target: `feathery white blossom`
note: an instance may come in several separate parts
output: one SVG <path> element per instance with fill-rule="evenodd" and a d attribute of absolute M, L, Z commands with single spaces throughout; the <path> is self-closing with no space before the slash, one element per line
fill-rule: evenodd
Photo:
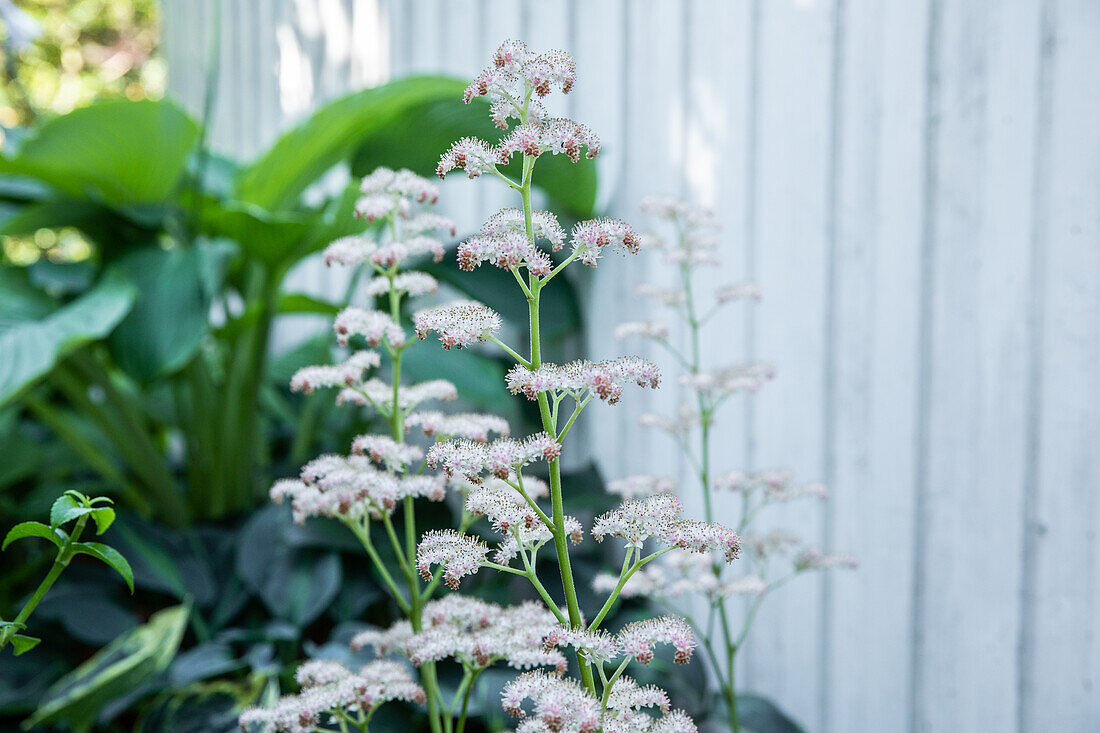
<path fill-rule="evenodd" d="M 757 392 L 765 382 L 775 377 L 775 366 L 767 363 L 760 362 L 729 367 L 718 370 L 681 375 L 679 383 L 709 397 L 720 398 L 739 392 Z"/>
<path fill-rule="evenodd" d="M 299 670 L 297 677 L 302 689 L 301 693 L 283 697 L 271 708 L 249 708 L 240 714 L 239 723 L 242 731 L 273 733 L 312 733 L 320 725 L 329 723 L 328 715 L 347 710 L 369 713 L 386 702 L 396 700 L 419 704 L 425 702 L 425 692 L 412 678 L 406 666 L 398 662 L 378 660 L 364 666 L 354 673 L 337 662 L 315 660 L 304 664 Z"/>
<path fill-rule="evenodd" d="M 438 281 L 426 273 L 415 271 L 409 271 L 398 274 L 392 278 L 392 288 L 398 292 L 403 292 L 413 297 L 436 292 L 438 285 Z M 391 279 L 382 275 L 370 280 L 364 288 L 365 294 L 370 297 L 376 297 L 388 294 L 391 288 Z"/>
<path fill-rule="evenodd" d="M 447 414 L 436 411 L 412 412 L 405 419 L 405 428 L 419 427 L 427 436 L 439 439 L 464 438 L 486 443 L 491 432 L 503 436 L 509 435 L 510 428 L 506 419 L 495 415 L 469 413 Z"/>
<path fill-rule="evenodd" d="M 370 346 L 376 347 L 384 341 L 393 348 L 405 344 L 406 337 L 402 329 L 387 313 L 355 307 L 348 307 L 339 313 L 334 322 L 334 330 L 341 345 L 347 345 L 351 337 L 358 335 L 363 337 Z"/>
<path fill-rule="evenodd" d="M 514 394 L 522 394 L 534 401 L 539 393 L 548 392 L 556 395 L 569 394 L 579 401 L 593 395 L 611 404 L 617 403 L 621 396 L 624 382 L 631 381 L 642 387 L 656 388 L 660 380 L 659 368 L 652 362 L 635 356 L 629 356 L 600 362 L 576 361 L 564 365 L 544 364 L 533 370 L 521 365 L 511 368 L 506 377 L 508 389 Z"/>
<path fill-rule="evenodd" d="M 631 321 L 619 324 L 615 329 L 613 334 L 615 339 L 620 340 L 633 337 L 641 337 L 656 340 L 667 340 L 669 333 L 669 328 L 667 324 L 657 321 Z"/>
<path fill-rule="evenodd" d="M 426 580 L 431 580 L 431 565 L 442 565 L 444 582 L 452 589 L 456 591 L 462 577 L 476 573 L 484 560 L 488 550 L 486 543 L 474 537 L 452 530 L 433 530 L 424 535 L 417 547 L 417 568 L 420 575 Z"/>
<path fill-rule="evenodd" d="M 417 337 L 422 340 L 432 331 L 437 332 L 443 348 L 448 350 L 455 346 L 464 347 L 476 342 L 482 342 L 499 331 L 502 326 L 501 316 L 483 304 L 472 301 L 457 301 L 447 305 L 423 310 L 415 314 L 414 319 Z"/>
<path fill-rule="evenodd" d="M 659 494 L 675 493 L 678 484 L 672 477 L 657 477 L 645 475 L 636 475 L 620 479 L 609 481 L 605 489 L 610 493 L 628 499 L 642 498 Z"/>
<path fill-rule="evenodd" d="M 291 392 L 300 392 L 311 393 L 314 389 L 332 387 L 349 387 L 360 381 L 366 370 L 379 366 L 381 358 L 377 352 L 362 350 L 354 353 L 341 364 L 310 366 L 299 369 L 293 376 L 290 382 Z"/>
<path fill-rule="evenodd" d="M 460 474 L 476 482 L 483 473 L 489 473 L 504 480 L 524 466 L 537 460 L 551 461 L 561 456 L 561 446 L 553 437 L 545 433 L 537 433 L 521 441 L 508 438 L 500 438 L 488 444 L 466 440 L 454 440 L 436 444 L 429 449 L 427 459 L 429 467 L 435 468 L 441 465 L 448 476 Z"/>
<path fill-rule="evenodd" d="M 449 401 L 457 400 L 457 389 L 451 382 L 444 380 L 431 380 L 411 385 L 399 385 L 397 403 L 399 409 L 407 410 L 428 400 Z M 349 403 L 362 406 L 377 405 L 388 409 L 392 404 L 394 392 L 392 385 L 377 379 L 371 379 L 366 382 L 341 391 L 337 398 L 337 404 Z"/>
<path fill-rule="evenodd" d="M 640 547 L 648 538 L 657 538 L 666 544 L 697 552 L 721 551 L 727 562 L 732 562 L 738 555 L 741 540 L 733 530 L 718 524 L 682 519 L 679 515 L 684 508 L 678 498 L 670 494 L 659 494 L 640 500 L 626 500 L 618 508 L 597 517 L 591 532 L 599 542 L 608 535 L 625 539 L 629 547 Z"/>

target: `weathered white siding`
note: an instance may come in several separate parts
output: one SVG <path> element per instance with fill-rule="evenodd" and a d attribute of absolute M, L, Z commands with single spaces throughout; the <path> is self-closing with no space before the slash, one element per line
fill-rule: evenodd
<path fill-rule="evenodd" d="M 326 98 L 408 72 L 428 71 L 470 76 L 506 36 L 572 51 L 581 78 L 566 110 L 602 135 L 602 200 L 613 213 L 635 219 L 637 201 L 649 191 L 684 195 L 716 208 L 724 222 L 724 267 L 703 277 L 707 287 L 750 276 L 763 284 L 766 301 L 752 310 L 733 310 L 705 352 L 714 365 L 751 357 L 778 361 L 781 376 L 754 401 L 733 404 L 716 434 L 720 468 L 784 465 L 829 482 L 835 499 L 826 507 L 790 507 L 776 517 L 829 548 L 856 553 L 862 569 L 794 584 L 769 601 L 739 670 L 744 687 L 775 696 L 813 731 L 1090 733 L 1100 729 L 1100 5 L 1094 0 L 449 0 L 222 0 L 222 64 L 213 140 L 228 154 L 247 158 Z M 673 387 L 599 411 L 600 460 L 609 478 L 640 470 L 681 472 L 659 438 L 633 427 L 638 411 L 671 408 L 680 398 Z M 173 92 L 197 111 L 214 0 L 165 0 L 164 33 Z M 654 260 L 613 258 L 597 271 L 588 294 L 589 352 L 603 357 L 619 348 L 604 335 L 633 308 L 633 285 L 669 277 Z M 446 184 L 453 210 L 468 231 L 507 198 L 500 188 Z M 321 287 L 326 274 L 306 266 L 296 275 L 304 286 Z"/>

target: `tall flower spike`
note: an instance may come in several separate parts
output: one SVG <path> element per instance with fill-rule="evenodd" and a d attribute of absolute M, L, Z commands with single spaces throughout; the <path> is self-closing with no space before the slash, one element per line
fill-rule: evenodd
<path fill-rule="evenodd" d="M 502 326 L 501 316 L 490 308 L 474 301 L 457 301 L 445 306 L 422 310 L 414 316 L 417 337 L 422 340 L 432 331 L 437 332 L 444 349 L 449 349 L 455 346 L 465 347 L 472 343 L 485 341 L 487 337 L 495 334 Z"/>
<path fill-rule="evenodd" d="M 579 400 L 589 393 L 611 404 L 617 403 L 622 395 L 623 382 L 632 381 L 642 387 L 657 388 L 660 380 L 659 369 L 654 363 L 636 356 L 629 356 L 601 362 L 577 361 L 564 365 L 544 364 L 533 371 L 521 365 L 511 368 L 506 377 L 508 389 L 514 394 L 521 394 L 534 401 L 539 393 L 570 394 Z"/>
<path fill-rule="evenodd" d="M 452 530 L 433 530 L 423 536 L 417 548 L 417 568 L 419 573 L 426 581 L 431 579 L 431 566 L 436 564 L 443 566 L 443 579 L 450 589 L 457 590 L 462 577 L 476 573 L 484 560 L 488 550 L 486 543 L 471 536 Z"/>

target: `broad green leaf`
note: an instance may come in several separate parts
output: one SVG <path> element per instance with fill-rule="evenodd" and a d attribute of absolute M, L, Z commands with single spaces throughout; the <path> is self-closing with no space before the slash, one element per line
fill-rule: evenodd
<path fill-rule="evenodd" d="M 71 546 L 76 553 L 89 555 L 102 561 L 116 571 L 124 579 L 132 594 L 134 590 L 133 572 L 129 563 L 117 550 L 105 544 L 93 542 L 77 542 Z"/>
<path fill-rule="evenodd" d="M 32 649 L 40 643 L 42 639 L 20 634 L 16 634 L 11 637 L 10 641 L 12 645 L 14 655 L 18 656 Z"/>
<path fill-rule="evenodd" d="M 109 507 L 100 507 L 92 510 L 92 518 L 96 525 L 97 534 L 101 535 L 109 528 L 116 518 L 115 510 Z"/>
<path fill-rule="evenodd" d="M 29 727 L 66 720 L 76 729 L 89 729 L 98 713 L 106 703 L 122 695 L 165 670 L 175 655 L 186 627 L 189 611 L 187 606 L 178 606 L 155 613 L 147 623 L 120 636 L 50 688 L 37 710 L 25 724 Z"/>
<path fill-rule="evenodd" d="M 204 293 L 200 255 L 198 249 L 177 247 L 167 251 L 156 248 L 145 248 L 133 251 L 119 261 L 118 266 L 138 288 L 139 294 L 134 306 L 110 336 L 109 343 L 116 362 L 123 370 L 140 381 L 146 382 L 176 371 L 188 363 L 200 345 L 209 325 L 207 303 Z"/>
<path fill-rule="evenodd" d="M 334 316 L 342 310 L 342 306 L 304 293 L 281 293 L 278 298 L 277 313 L 315 313 Z"/>
<path fill-rule="evenodd" d="M 42 523 L 34 521 L 28 521 L 16 525 L 7 533 L 0 550 L 6 549 L 12 542 L 29 537 L 39 537 L 50 541 L 60 548 L 65 538 L 59 535 L 57 531 Z"/>
<path fill-rule="evenodd" d="M 238 242 L 244 255 L 272 266 L 285 263 L 297 254 L 299 246 L 310 231 L 310 216 L 287 212 L 272 213 L 257 205 L 248 202 L 232 201 L 204 207 L 202 222 L 203 231 L 209 236 L 227 238 Z"/>
<path fill-rule="evenodd" d="M 0 335 L 23 322 L 41 320 L 55 309 L 55 302 L 32 285 L 29 280 L 29 273 L 26 269 L 0 265 Z"/>
<path fill-rule="evenodd" d="M 0 352 L 4 357 L 0 362 L 0 405 L 7 403 L 23 389 L 51 370 L 58 360 L 85 343 L 102 338 L 111 332 L 114 328 L 132 308 L 136 294 L 135 288 L 118 273 L 111 273 L 103 278 L 91 291 L 71 303 L 44 317 L 15 324 L 0 333 Z"/>
<path fill-rule="evenodd" d="M 364 143 L 380 133 L 405 123 L 407 111 L 427 101 L 453 99 L 459 104 L 465 83 L 456 79 L 428 76 L 414 76 L 397 80 L 381 86 L 347 95 L 324 106 L 308 119 L 284 135 L 263 155 L 244 169 L 238 181 L 238 197 L 272 211 L 293 208 L 302 192 L 335 165 L 350 158 Z"/>
<path fill-rule="evenodd" d="M 257 594 L 275 617 L 288 621 L 300 629 L 311 623 L 328 607 L 339 591 L 342 575 L 340 556 L 335 553 L 320 554 L 301 550 L 290 545 L 287 534 L 290 524 L 289 514 L 281 507 L 269 507 L 253 515 L 244 527 L 238 548 L 236 563 L 237 572 L 251 590 Z"/>
<path fill-rule="evenodd" d="M 50 521 L 51 527 L 56 528 L 60 526 L 67 520 L 64 518 L 67 513 L 75 509 L 83 508 L 79 502 L 72 496 L 66 493 L 57 498 L 52 505 L 50 515 Z"/>
<path fill-rule="evenodd" d="M 112 204 L 159 202 L 169 198 L 175 190 L 200 130 L 197 123 L 170 101 L 143 101 L 111 100 L 99 102 L 45 122 L 22 145 L 14 158 L 0 158 L 0 173 L 26 175 L 44 182 L 72 196 L 103 200 Z"/>
<path fill-rule="evenodd" d="M 352 162 L 352 175 L 358 177 L 364 176 L 381 164 L 393 168 L 406 167 L 424 176 L 433 176 L 440 157 L 453 142 L 464 136 L 474 136 L 494 143 L 507 133 L 495 127 L 489 118 L 489 106 L 485 98 L 478 98 L 468 105 L 463 103 L 460 95 L 429 99 L 409 106 L 398 114 L 393 123 L 381 127 L 363 141 Z M 582 218 L 593 215 L 597 191 L 597 177 L 595 161 L 584 159 L 575 164 L 567 156 L 547 154 L 538 157 L 532 181 L 535 187 L 542 189 L 551 200 L 550 208 Z M 521 159 L 517 156 L 504 170 L 514 181 L 521 178 Z M 450 175 L 463 176 L 461 170 Z M 520 201 L 517 193 L 515 206 Z"/>
<path fill-rule="evenodd" d="M 468 349 L 453 349 L 445 353 L 437 338 L 431 337 L 407 350 L 403 358 L 403 370 L 405 378 L 410 381 L 424 381 L 432 379 L 445 379 L 455 384 L 461 399 L 489 411 L 508 414 L 513 407 L 515 398 L 509 393 L 505 385 L 505 370 L 501 362 L 476 351 Z"/>

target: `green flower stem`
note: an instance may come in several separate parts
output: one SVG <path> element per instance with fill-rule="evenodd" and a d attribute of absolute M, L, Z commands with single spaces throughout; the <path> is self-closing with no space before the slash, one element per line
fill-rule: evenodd
<path fill-rule="evenodd" d="M 485 339 L 497 345 L 507 353 L 520 364 L 528 368 L 532 368 L 530 362 L 526 359 L 525 359 L 504 343 L 491 334 L 487 334 Z"/>
<path fill-rule="evenodd" d="M 409 600 L 405 611 L 414 632 L 420 632 L 422 627 L 423 606 L 434 590 L 434 583 L 422 592 L 419 578 L 416 572 L 416 543 L 417 537 L 414 501 L 411 497 L 406 497 L 403 504 L 405 544 L 403 549 L 388 514 L 382 513 L 384 525 L 406 578 Z M 394 347 L 387 344 L 387 350 L 391 356 L 392 396 L 387 416 L 390 422 L 391 436 L 395 442 L 403 443 L 405 436 L 404 420 L 405 414 L 400 407 L 400 387 L 403 353 L 408 344 Z M 425 690 L 429 722 L 433 733 L 451 729 L 451 718 L 442 714 L 442 694 L 439 686 L 434 661 L 421 665 L 421 681 Z M 394 265 L 383 274 L 388 278 L 390 315 L 394 323 L 400 323 L 400 311 L 401 295 L 393 284 L 398 267 Z M 389 223 L 393 237 L 397 239 L 397 227 L 395 215 L 391 213 Z M 372 558 L 379 565 L 379 560 Z"/>
<path fill-rule="evenodd" d="M 469 699 L 477 679 L 483 669 L 479 668 L 474 670 L 467 685 L 462 697 L 462 704 L 458 720 L 455 729 L 455 733 L 464 733 L 465 723 L 466 723 Z"/>
<path fill-rule="evenodd" d="M 353 531 L 364 547 L 373 563 L 379 572 L 395 600 L 403 612 L 408 614 L 410 610 L 409 602 L 403 596 L 386 566 L 381 560 L 370 537 L 369 527 L 358 521 L 348 522 L 349 528 Z"/>
<path fill-rule="evenodd" d="M 620 574 L 620 578 L 615 588 L 609 596 L 604 605 L 588 627 L 589 631 L 595 631 L 600 625 L 618 598 L 624 586 L 637 571 L 657 558 L 671 551 L 675 547 L 666 547 L 643 558 L 638 559 L 626 570 L 626 560 L 624 560 L 623 570 Z M 631 554 L 629 551 L 627 557 L 628 560 Z"/>
<path fill-rule="evenodd" d="M 610 678 L 606 680 L 601 698 L 601 708 L 606 709 L 608 699 L 615 683 L 633 658 L 628 655 L 620 664 Z"/>
<path fill-rule="evenodd" d="M 572 627 L 581 627 L 583 623 L 570 562 L 565 529 L 561 477 L 560 457 L 549 462 L 549 471 L 554 543 L 568 612 L 569 622 Z M 541 364 L 540 313 L 540 297 L 541 285 L 538 279 L 532 275 L 529 281 L 530 295 L 528 299 L 529 308 L 531 349 L 530 368 L 537 369 Z M 522 200 L 526 235 L 534 243 L 531 198 L 531 176 L 535 159 L 524 156 L 524 175 L 520 192 Z M 544 431 L 548 434 L 556 437 L 558 430 L 552 416 L 548 398 L 545 393 L 538 393 L 538 403 Z M 587 689 L 595 694 L 595 684 L 591 666 L 579 652 L 577 656 L 582 682 Z"/>
<path fill-rule="evenodd" d="M 15 635 L 21 627 L 25 625 L 32 613 L 68 565 L 73 556 L 72 545 L 78 541 L 89 516 L 84 515 L 78 518 L 71 534 L 68 535 L 58 551 L 50 570 L 12 622 L 14 625 L 6 627 L 0 633 L 0 651 L 6 646 L 11 636 Z"/>

